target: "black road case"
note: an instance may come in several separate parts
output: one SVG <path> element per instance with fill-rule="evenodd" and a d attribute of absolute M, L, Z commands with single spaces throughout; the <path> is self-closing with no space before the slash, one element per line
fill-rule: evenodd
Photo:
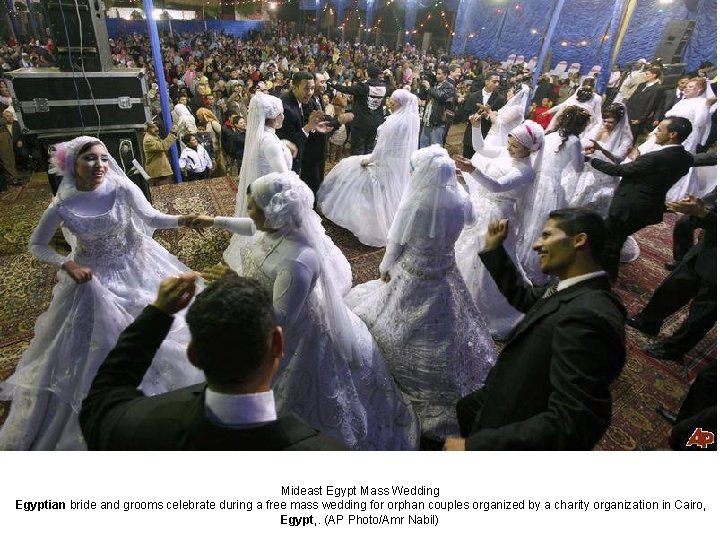
<path fill-rule="evenodd" d="M 4 74 L 12 97 L 17 118 L 24 132 L 39 134 L 93 133 L 99 131 L 113 131 L 142 128 L 152 119 L 147 96 L 147 80 L 143 69 L 116 69 L 105 72 L 62 72 L 54 68 L 27 68 L 12 71 Z"/>

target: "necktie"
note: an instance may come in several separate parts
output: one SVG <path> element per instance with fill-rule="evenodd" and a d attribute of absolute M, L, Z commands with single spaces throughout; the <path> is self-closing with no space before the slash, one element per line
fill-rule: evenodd
<path fill-rule="evenodd" d="M 546 290 L 541 298 L 545 299 L 549 298 L 554 295 L 558 292 L 558 284 L 556 283 L 546 289 Z"/>

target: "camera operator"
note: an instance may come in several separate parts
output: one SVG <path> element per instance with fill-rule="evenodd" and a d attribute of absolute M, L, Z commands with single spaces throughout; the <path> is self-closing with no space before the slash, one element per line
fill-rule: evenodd
<path fill-rule="evenodd" d="M 441 64 L 435 74 L 437 83 L 433 86 L 427 78 L 421 81 L 421 85 L 418 97 L 426 102 L 422 120 L 419 149 L 434 144 L 443 145 L 448 124 L 455 115 L 456 89 L 456 82 L 460 74 L 460 67 L 455 64 Z"/>

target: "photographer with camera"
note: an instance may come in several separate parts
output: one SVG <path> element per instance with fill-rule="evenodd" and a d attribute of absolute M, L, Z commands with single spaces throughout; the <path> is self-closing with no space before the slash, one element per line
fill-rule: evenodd
<path fill-rule="evenodd" d="M 460 74 L 460 67 L 455 64 L 444 64 L 439 66 L 435 75 L 437 82 L 433 87 L 427 77 L 422 78 L 418 98 L 426 101 L 425 109 L 423 114 L 419 148 L 427 147 L 433 144 L 443 145 L 448 124 L 455 115 L 456 89 L 456 82 Z"/>

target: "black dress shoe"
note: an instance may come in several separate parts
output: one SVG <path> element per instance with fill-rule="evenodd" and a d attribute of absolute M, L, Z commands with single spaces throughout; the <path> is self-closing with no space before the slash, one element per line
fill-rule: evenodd
<path fill-rule="evenodd" d="M 669 271 L 673 271 L 674 270 L 679 266 L 680 262 L 678 261 L 671 261 L 673 262 L 664 263 L 664 268 Z"/>
<path fill-rule="evenodd" d="M 644 348 L 644 352 L 657 359 L 671 361 L 679 364 L 684 365 L 682 355 L 669 351 L 663 346 L 662 342 L 656 342 Z"/>
<path fill-rule="evenodd" d="M 660 325 L 654 326 L 650 325 L 646 323 L 638 316 L 634 316 L 626 320 L 626 325 L 627 325 L 643 333 L 653 336 L 657 336 L 660 330 Z"/>

